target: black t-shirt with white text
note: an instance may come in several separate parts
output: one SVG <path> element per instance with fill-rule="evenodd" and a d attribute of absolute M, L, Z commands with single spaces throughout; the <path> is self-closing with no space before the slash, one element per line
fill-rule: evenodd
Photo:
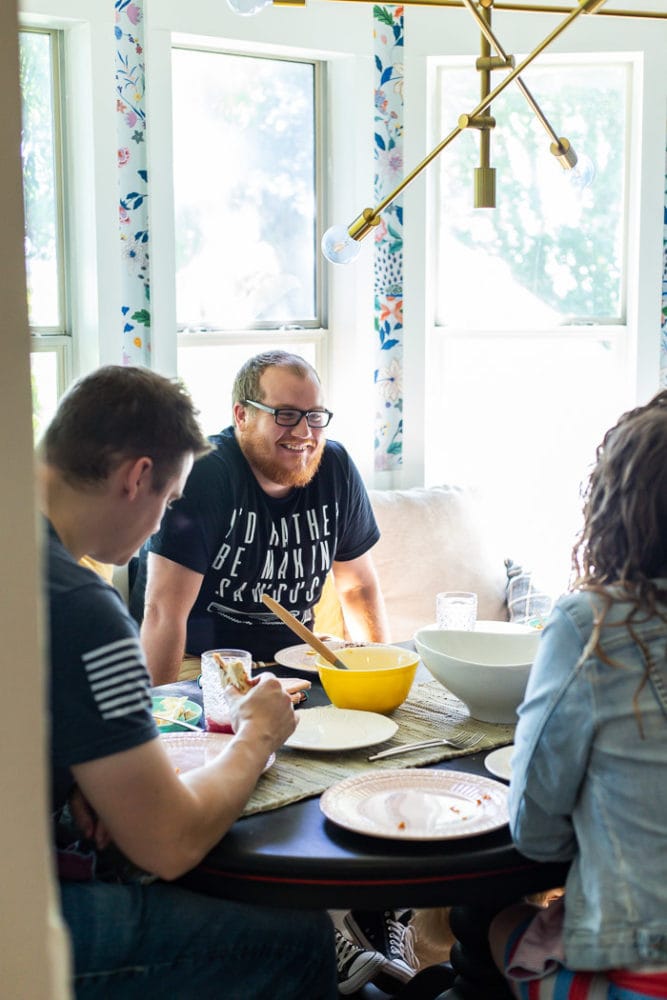
<path fill-rule="evenodd" d="M 202 586 L 188 619 L 186 652 L 195 656 L 207 649 L 228 647 L 249 649 L 255 660 L 270 661 L 279 648 L 296 643 L 294 634 L 267 609 L 260 599 L 265 592 L 289 609 L 303 624 L 309 624 L 332 562 L 353 560 L 368 551 L 378 540 L 379 533 L 365 487 L 351 458 L 339 443 L 327 440 L 319 469 L 307 486 L 293 489 L 286 498 L 272 499 L 261 489 L 230 428 L 211 438 L 214 450 L 196 462 L 186 484 L 183 497 L 166 512 L 159 530 L 144 546 L 131 601 L 132 612 L 139 620 L 142 615 L 146 551 L 151 551 L 204 575 Z"/>

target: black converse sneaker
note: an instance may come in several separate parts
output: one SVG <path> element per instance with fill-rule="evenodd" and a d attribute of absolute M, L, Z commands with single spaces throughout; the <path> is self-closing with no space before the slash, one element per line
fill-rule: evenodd
<path fill-rule="evenodd" d="M 418 963 L 414 953 L 414 930 L 409 924 L 410 910 L 399 919 L 394 911 L 364 911 L 354 910 L 345 914 L 343 922 L 352 939 L 361 947 L 372 949 L 382 954 L 385 960 L 374 981 L 378 984 L 388 978 L 405 984 L 416 974 Z"/>
<path fill-rule="evenodd" d="M 338 990 L 340 994 L 347 995 L 357 991 L 372 979 L 385 963 L 384 955 L 372 950 L 364 950 L 343 935 L 336 927 L 335 932 L 338 981 Z"/>

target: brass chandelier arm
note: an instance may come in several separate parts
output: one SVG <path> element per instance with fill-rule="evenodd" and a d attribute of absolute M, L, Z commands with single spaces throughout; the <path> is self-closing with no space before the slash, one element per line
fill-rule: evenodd
<path fill-rule="evenodd" d="M 495 10 L 535 13 L 560 14 L 569 14 L 578 9 L 571 6 L 549 6 L 530 3 L 516 3 L 499 1 L 492 4 Z M 598 16 L 658 19 L 667 19 L 667 12 L 625 9 L 606 9 L 593 12 Z M 463 9 L 466 5 L 464 0 L 401 0 L 401 6 L 431 6 Z M 273 0 L 274 5 L 305 5 L 306 0 Z M 378 0 L 335 0 L 335 2 L 350 3 L 371 3 L 376 4 Z"/>
<path fill-rule="evenodd" d="M 522 12 L 566 14 L 570 13 L 576 8 L 565 6 L 550 6 L 504 2 L 494 3 L 494 9 L 501 10 Z M 667 12 L 624 9 L 604 9 L 590 12 L 602 16 L 640 18 L 667 19 Z M 424 0 L 401 0 L 406 4 L 414 4 L 421 3 L 431 5 L 459 6 L 465 0 Z"/>
<path fill-rule="evenodd" d="M 479 9 L 472 0 L 462 0 L 465 7 L 469 10 L 487 41 L 494 47 L 498 55 L 510 65 L 514 64 L 512 57 L 508 56 L 503 47 L 495 35 L 488 20 L 480 13 Z M 560 146 L 561 140 L 554 130 L 527 86 L 520 76 L 516 76 L 516 83 L 535 115 L 542 125 L 554 144 Z"/>
<path fill-rule="evenodd" d="M 353 239 L 362 239 L 372 227 L 378 224 L 380 214 L 410 183 L 428 165 L 478 116 L 488 108 L 498 95 L 530 65 L 580 14 L 593 11 L 600 7 L 606 0 L 582 0 L 580 7 L 571 10 L 568 16 L 550 33 L 516 66 L 511 70 L 496 87 L 491 90 L 469 114 L 460 116 L 458 125 L 400 182 L 398 186 L 373 209 L 364 209 L 363 213 L 351 224 L 348 231 Z"/>

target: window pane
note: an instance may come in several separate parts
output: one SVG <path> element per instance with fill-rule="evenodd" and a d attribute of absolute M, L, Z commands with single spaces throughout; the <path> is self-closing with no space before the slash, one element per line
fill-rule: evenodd
<path fill-rule="evenodd" d="M 491 518 L 502 548 L 501 556 L 523 561 L 538 572 L 545 585 L 557 591 L 567 586 L 573 537 L 581 526 L 580 485 L 588 475 L 602 436 L 625 408 L 621 354 L 612 341 L 572 335 L 562 337 L 441 335 L 436 336 L 433 370 L 439 375 L 429 394 L 432 404 L 428 422 L 428 483 L 446 482 L 476 486 L 489 501 Z"/>
<path fill-rule="evenodd" d="M 232 423 L 231 400 L 233 382 L 238 370 L 249 357 L 267 350 L 283 349 L 300 355 L 314 367 L 316 366 L 315 347 L 313 343 L 279 344 L 274 342 L 254 343 L 250 349 L 247 345 L 180 346 L 178 352 L 178 375 L 183 379 L 200 411 L 200 422 L 206 434 L 214 434 Z"/>
<path fill-rule="evenodd" d="M 177 254 L 176 270 L 178 327 L 240 329 L 262 324 L 305 323 L 316 319 L 316 219 L 314 97 L 314 68 L 313 64 L 190 50 L 173 50 L 173 104 L 174 178 Z"/>
<path fill-rule="evenodd" d="M 39 351 L 30 354 L 33 413 L 33 428 L 35 443 L 39 440 L 56 411 L 58 399 L 58 371 L 59 357 L 57 351 Z"/>
<path fill-rule="evenodd" d="M 593 65 L 565 64 L 529 67 L 522 76 L 557 135 L 567 137 L 580 157 L 579 172 L 564 171 L 549 150 L 551 141 L 514 82 L 498 97 L 491 109 L 497 123 L 491 134 L 491 165 L 496 167 L 496 209 L 473 209 L 473 172 L 479 164 L 479 134 L 473 129 L 458 136 L 439 156 L 439 248 L 436 315 L 438 325 L 470 329 L 547 328 L 565 324 L 618 322 L 624 320 L 624 271 L 626 124 L 629 72 L 625 64 L 597 64 Z M 441 133 L 444 137 L 456 124 L 460 114 L 472 110 L 479 101 L 477 76 L 467 68 L 444 68 L 440 71 Z M 592 184 L 585 186 L 586 166 L 594 165 Z M 493 87 L 503 78 L 500 73 L 492 78 Z"/>
<path fill-rule="evenodd" d="M 22 99 L 22 139 L 21 150 L 23 170 L 25 221 L 25 250 L 28 296 L 29 322 L 32 327 L 50 327 L 62 331 L 63 325 L 60 295 L 58 207 L 55 143 L 56 139 L 54 110 L 53 39 L 49 33 L 22 31 L 19 36 L 20 80 Z"/>

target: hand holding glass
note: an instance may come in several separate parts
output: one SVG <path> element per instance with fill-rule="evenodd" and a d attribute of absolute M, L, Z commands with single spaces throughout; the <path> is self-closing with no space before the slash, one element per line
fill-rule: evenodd
<path fill-rule="evenodd" d="M 251 676 L 252 656 L 249 651 L 238 649 L 219 649 L 206 651 L 201 654 L 201 680 L 205 725 L 206 731 L 232 733 L 230 714 L 223 694 L 224 684 L 221 670 L 213 654 L 216 654 L 225 660 L 241 660 L 248 676 Z"/>

